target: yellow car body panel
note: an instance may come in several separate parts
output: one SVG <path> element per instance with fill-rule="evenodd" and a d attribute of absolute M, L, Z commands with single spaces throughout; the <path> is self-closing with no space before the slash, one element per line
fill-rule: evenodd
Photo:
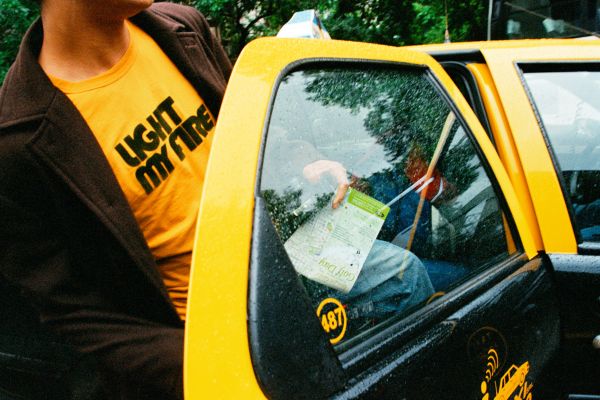
<path fill-rule="evenodd" d="M 516 63 L 539 62 L 574 62 L 597 61 L 600 57 L 600 40 L 542 39 L 538 40 L 518 40 L 440 44 L 407 47 L 432 54 L 440 54 L 464 51 L 480 51 L 486 60 L 486 65 L 470 65 L 469 68 L 479 83 L 499 154 L 511 178 L 538 249 L 551 253 L 577 254 L 577 243 L 571 221 L 558 178 L 535 112 L 521 80 Z"/>
<path fill-rule="evenodd" d="M 483 64 L 469 64 L 467 68 L 472 72 L 481 90 L 482 100 L 486 109 L 495 144 L 500 158 L 507 171 L 523 210 L 536 247 L 539 251 L 543 249 L 543 244 L 537 221 L 534 208 L 522 165 L 521 165 L 509 125 L 497 91 L 487 65 Z"/>
<path fill-rule="evenodd" d="M 531 233 L 531 223 L 522 208 L 500 159 L 477 118 L 458 89 L 439 64 L 426 54 L 393 47 L 348 42 L 269 38 L 257 40 L 246 47 L 235 66 L 221 109 L 205 180 L 203 198 L 199 213 L 192 265 L 186 326 L 184 376 L 186 399 L 230 398 L 247 399 L 260 398 L 264 396 L 254 374 L 250 352 L 247 325 L 247 296 L 256 176 L 266 116 L 275 84 L 285 68 L 298 60 L 311 59 L 367 60 L 396 62 L 428 66 L 455 103 L 458 110 L 471 129 L 492 169 L 510 207 L 525 253 L 531 258 L 537 254 L 537 245 Z"/>
<path fill-rule="evenodd" d="M 569 45 L 554 46 L 550 48 L 542 46 L 504 49 L 500 48 L 481 50 L 488 64 L 505 111 L 516 147 L 527 181 L 544 245 L 544 250 L 548 253 L 560 253 L 577 254 L 577 243 L 571 221 L 560 184 L 537 118 L 516 67 L 517 62 L 541 62 L 567 61 L 579 62 L 589 60 L 598 60 L 600 56 L 600 46 L 596 41 L 588 42 L 577 42 L 571 41 Z"/>
<path fill-rule="evenodd" d="M 552 39 L 525 39 L 523 40 L 510 40 L 488 41 L 464 42 L 418 45 L 404 47 L 407 49 L 416 50 L 431 53 L 438 53 L 475 50 L 482 51 L 492 49 L 538 49 L 543 58 L 548 58 L 554 55 L 561 57 L 559 48 L 564 47 L 575 47 L 579 49 L 594 48 L 598 46 L 600 42 L 596 40 Z"/>
<path fill-rule="evenodd" d="M 472 42 L 415 46 L 409 48 L 437 55 L 463 51 L 480 51 L 487 63 L 481 66 L 469 66 L 483 90 L 482 96 L 485 104 L 499 154 L 510 176 L 524 211 L 538 249 L 550 253 L 577 254 L 577 242 L 558 177 L 536 115 L 519 74 L 517 63 L 538 62 L 574 62 L 597 61 L 600 57 L 600 44 L 598 40 L 544 39 L 540 40 L 514 40 L 483 42 Z M 491 76 L 487 76 L 487 69 Z"/>

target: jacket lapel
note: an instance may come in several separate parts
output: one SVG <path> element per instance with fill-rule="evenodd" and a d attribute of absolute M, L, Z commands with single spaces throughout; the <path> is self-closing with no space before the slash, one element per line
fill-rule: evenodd
<path fill-rule="evenodd" d="M 158 288 L 166 299 L 169 299 L 152 256 L 137 222 L 110 166 L 93 134 L 67 97 L 57 90 L 54 98 L 47 111 L 45 121 L 37 134 L 30 143 L 30 150 L 68 185 L 75 195 L 89 208 L 117 239 L 154 286 Z"/>

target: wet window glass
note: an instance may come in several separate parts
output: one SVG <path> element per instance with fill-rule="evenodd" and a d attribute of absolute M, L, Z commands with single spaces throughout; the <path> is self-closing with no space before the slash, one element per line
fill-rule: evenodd
<path fill-rule="evenodd" d="M 282 81 L 276 94 L 267 134 L 260 189 L 275 227 L 313 303 L 324 330 L 334 344 L 360 339 L 385 322 L 398 319 L 436 299 L 485 268 L 506 257 L 514 247 L 506 232 L 505 221 L 490 181 L 465 130 L 422 69 L 402 69 L 375 67 L 368 69 L 347 67 L 341 68 L 307 69 L 290 73 Z"/>
<path fill-rule="evenodd" d="M 532 72 L 524 74 L 532 98 L 539 113 L 546 133 L 563 175 L 565 187 L 564 191 L 570 200 L 576 226 L 583 241 L 600 242 L 600 99 L 597 95 L 600 91 L 600 72 L 573 71 L 569 72 Z"/>

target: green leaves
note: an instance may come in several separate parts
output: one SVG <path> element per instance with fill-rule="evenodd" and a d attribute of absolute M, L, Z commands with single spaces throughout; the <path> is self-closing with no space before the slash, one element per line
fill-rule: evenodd
<path fill-rule="evenodd" d="M 453 0 L 447 0 L 446 4 L 442 0 L 434 1 L 421 1 L 412 2 L 415 18 L 411 23 L 411 38 L 414 43 L 429 43 L 442 42 L 444 38 L 446 11 L 445 10 L 447 6 L 448 27 L 452 41 L 485 40 L 487 3 L 479 0 L 465 0 L 461 1 Z"/>
<path fill-rule="evenodd" d="M 195 7 L 205 14 L 212 25 L 219 28 L 222 41 L 231 58 L 235 60 L 245 45 L 254 38 L 274 35 L 290 19 L 294 12 L 306 9 L 316 9 L 332 38 L 336 39 L 399 45 L 439 42 L 444 41 L 445 18 L 445 4 L 443 0 L 365 0 L 358 2 L 347 0 L 181 0 L 177 2 Z M 13 61 L 24 32 L 39 13 L 38 7 L 31 0 L 0 0 L 0 83 L 4 80 L 7 69 Z M 478 0 L 447 0 L 448 19 L 450 34 L 453 41 L 480 40 L 485 38 L 486 14 L 486 3 Z"/>
<path fill-rule="evenodd" d="M 245 44 L 256 37 L 275 35 L 282 25 L 286 23 L 295 11 L 313 8 L 317 10 L 325 26 L 333 38 L 337 39 L 397 45 L 443 42 L 446 16 L 445 11 L 445 4 L 443 0 L 419 0 L 415 1 L 397 0 L 366 0 L 358 2 L 346 0 L 324 0 L 319 2 L 304 0 L 187 0 L 207 16 L 213 25 L 219 26 L 224 44 L 231 57 L 235 59 Z M 486 5 L 478 0 L 447 0 L 448 19 L 450 34 L 453 41 L 478 40 L 485 39 Z"/>
<path fill-rule="evenodd" d="M 18 47 L 23 35 L 29 26 L 38 15 L 39 11 L 37 7 L 29 2 L 17 0 L 0 0 L 0 83 L 4 81 L 4 77 L 18 50 Z"/>
<path fill-rule="evenodd" d="M 275 36 L 281 26 L 287 22 L 294 12 L 315 7 L 314 1 L 301 0 L 193 0 L 190 2 L 208 18 L 212 25 L 219 27 L 222 37 L 223 44 L 232 59 L 236 59 L 243 47 L 252 39 L 263 36 Z"/>

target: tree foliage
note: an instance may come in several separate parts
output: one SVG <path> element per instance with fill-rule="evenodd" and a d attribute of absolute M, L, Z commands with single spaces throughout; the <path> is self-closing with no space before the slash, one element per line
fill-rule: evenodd
<path fill-rule="evenodd" d="M 276 34 L 280 27 L 288 21 L 295 11 L 306 9 L 316 9 L 332 37 L 336 39 L 368 42 L 392 45 L 401 45 L 443 42 L 447 19 L 450 36 L 453 41 L 478 40 L 484 39 L 486 11 L 486 3 L 478 0 L 412 0 L 364 0 L 359 2 L 348 0 L 325 0 L 319 1 L 297 0 L 189 0 L 186 2 L 195 6 L 205 14 L 216 25 L 221 29 L 224 42 L 232 58 L 236 58 L 245 44 L 256 37 Z"/>
<path fill-rule="evenodd" d="M 3 82 L 5 75 L 17 52 L 19 44 L 23 35 L 29 26 L 38 15 L 39 13 L 38 7 L 29 2 L 17 0 L 0 0 L 0 82 Z"/>
<path fill-rule="evenodd" d="M 444 38 L 444 34 L 446 23 L 446 14 L 450 37 L 452 41 L 485 40 L 487 3 L 479 0 L 465 0 L 461 1 L 449 0 L 445 3 L 439 0 L 437 1 L 414 1 L 412 4 L 414 19 L 410 22 L 411 30 L 410 34 L 411 42 L 416 44 L 442 42 Z"/>
<path fill-rule="evenodd" d="M 244 45 L 256 37 L 274 35 L 288 21 L 295 11 L 315 8 L 332 37 L 338 39 L 397 45 L 442 42 L 444 38 L 446 11 L 450 34 L 453 41 L 475 40 L 484 39 L 487 2 L 476 0 L 366 0 L 359 1 L 340 0 L 173 0 L 196 7 L 208 17 L 212 25 L 219 27 L 222 41 L 232 59 L 236 59 Z M 19 43 L 26 29 L 40 12 L 31 0 L 0 0 L 0 83 L 4 78 L 5 73 L 16 54 Z"/>
<path fill-rule="evenodd" d="M 297 11 L 315 7 L 315 2 L 308 0 L 214 0 L 192 0 L 187 3 L 194 6 L 206 15 L 214 26 L 218 26 L 221 32 L 223 43 L 232 58 L 236 58 L 245 44 L 257 37 L 275 35 L 281 26 Z M 321 7 L 327 8 L 326 2 L 322 2 Z"/>
<path fill-rule="evenodd" d="M 410 22 L 414 17 L 411 1 L 385 0 L 373 0 L 358 2 L 346 0 L 337 0 L 329 12 L 325 14 L 324 23 L 334 38 L 384 44 L 401 45 L 410 43 Z"/>

